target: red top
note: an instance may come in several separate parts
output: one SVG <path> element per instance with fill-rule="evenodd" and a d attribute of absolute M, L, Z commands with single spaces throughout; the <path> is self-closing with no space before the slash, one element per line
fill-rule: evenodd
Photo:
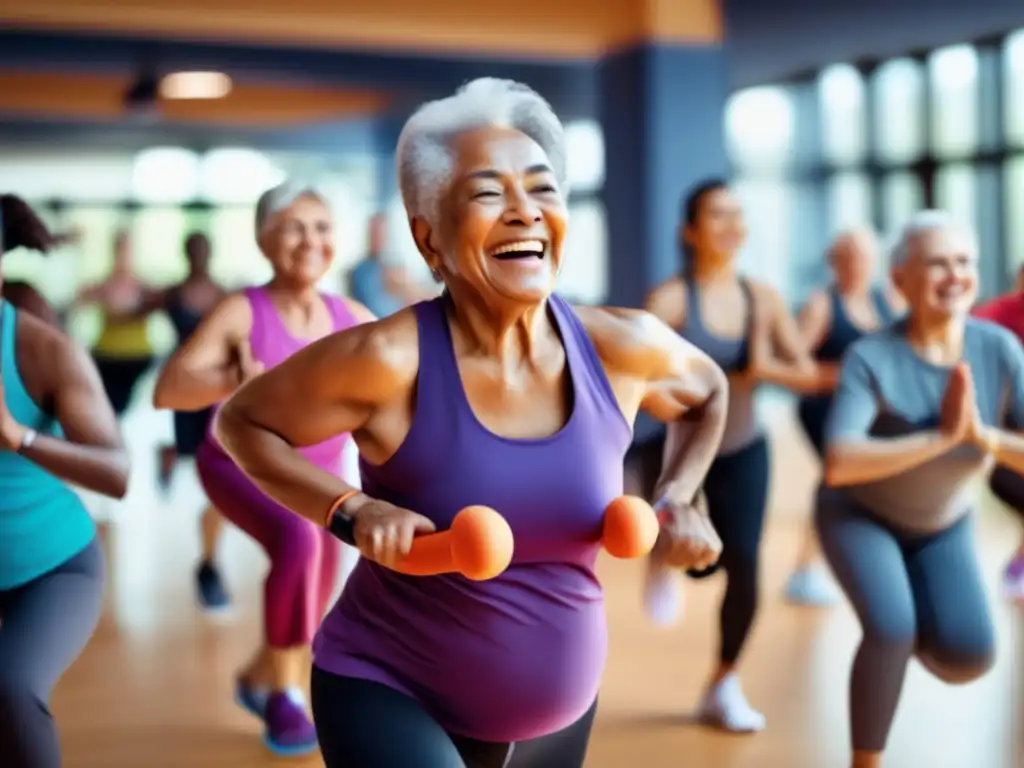
<path fill-rule="evenodd" d="M 1024 341 L 1024 293 L 1017 292 L 1009 295 L 1002 296 L 977 306 L 972 313 L 976 317 L 994 322 L 1013 332 L 1018 338 Z"/>

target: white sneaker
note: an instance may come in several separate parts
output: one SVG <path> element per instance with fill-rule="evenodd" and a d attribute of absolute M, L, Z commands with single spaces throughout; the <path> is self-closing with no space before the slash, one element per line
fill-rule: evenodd
<path fill-rule="evenodd" d="M 678 622 L 682 616 L 683 598 L 680 575 L 677 570 L 656 562 L 648 558 L 643 587 L 643 604 L 646 612 L 654 624 L 660 626 L 669 626 Z"/>
<path fill-rule="evenodd" d="M 728 675 L 706 693 L 701 703 L 699 716 L 702 723 L 735 733 L 755 733 L 766 729 L 766 720 L 764 715 L 752 708 L 745 697 L 738 678 L 734 675 Z"/>

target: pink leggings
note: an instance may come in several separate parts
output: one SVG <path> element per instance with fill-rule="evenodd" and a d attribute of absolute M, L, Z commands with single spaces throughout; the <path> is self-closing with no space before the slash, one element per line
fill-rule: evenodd
<path fill-rule="evenodd" d="M 271 565 L 264 589 L 264 615 L 266 640 L 269 646 L 277 648 L 297 646 L 310 643 L 327 609 L 337 578 L 342 546 L 331 534 L 275 502 L 262 493 L 220 449 L 206 442 L 198 449 L 196 461 L 201 482 L 210 501 L 226 518 L 258 542 L 270 558 Z"/>

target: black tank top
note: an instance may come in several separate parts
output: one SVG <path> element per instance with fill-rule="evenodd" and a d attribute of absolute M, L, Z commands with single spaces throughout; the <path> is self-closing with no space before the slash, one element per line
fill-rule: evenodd
<path fill-rule="evenodd" d="M 856 325 L 849 316 L 839 291 L 833 286 L 829 292 L 831 308 L 831 323 L 827 334 L 815 353 L 816 359 L 821 362 L 839 362 L 848 347 L 868 332 Z M 886 327 L 895 320 L 895 314 L 881 289 L 873 288 L 870 295 L 879 321 L 879 329 Z"/>
<path fill-rule="evenodd" d="M 180 290 L 176 289 L 169 294 L 166 310 L 168 316 L 177 333 L 179 344 L 184 343 L 198 327 L 202 320 L 203 314 L 188 307 L 182 302 Z"/>

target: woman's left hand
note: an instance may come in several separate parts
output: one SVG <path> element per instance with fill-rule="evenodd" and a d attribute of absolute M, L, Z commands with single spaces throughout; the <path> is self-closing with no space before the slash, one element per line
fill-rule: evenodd
<path fill-rule="evenodd" d="M 21 448 L 27 429 L 17 421 L 7 408 L 2 376 L 0 376 L 0 448 L 12 451 L 17 451 Z"/>

